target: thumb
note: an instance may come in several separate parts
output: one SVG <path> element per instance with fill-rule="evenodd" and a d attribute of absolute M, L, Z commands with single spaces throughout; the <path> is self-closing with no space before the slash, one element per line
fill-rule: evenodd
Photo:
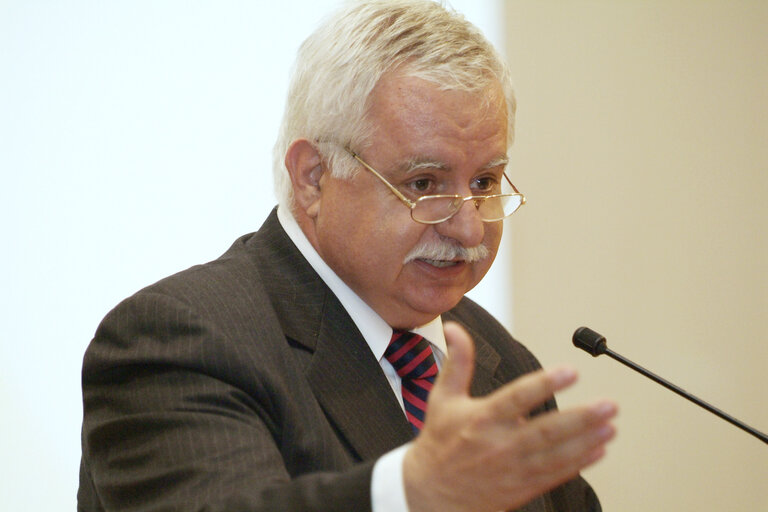
<path fill-rule="evenodd" d="M 465 329 L 455 322 L 447 322 L 444 326 L 445 337 L 448 349 L 448 356 L 440 372 L 432 393 L 451 395 L 468 395 L 470 383 L 473 375 L 475 358 L 473 341 Z"/>

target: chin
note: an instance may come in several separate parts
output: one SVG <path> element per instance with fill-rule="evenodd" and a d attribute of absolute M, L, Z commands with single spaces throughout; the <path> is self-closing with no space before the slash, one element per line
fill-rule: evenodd
<path fill-rule="evenodd" d="M 461 291 L 450 290 L 418 297 L 417 299 L 411 302 L 412 309 L 421 313 L 428 318 L 425 323 L 451 309 L 456 306 L 463 297 L 466 289 L 462 288 Z"/>

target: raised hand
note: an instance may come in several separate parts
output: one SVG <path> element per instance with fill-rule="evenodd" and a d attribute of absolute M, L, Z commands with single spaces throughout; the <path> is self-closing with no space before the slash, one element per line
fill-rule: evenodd
<path fill-rule="evenodd" d="M 577 476 L 580 470 L 600 459 L 605 454 L 605 444 L 615 436 L 615 430 L 610 421 L 618 412 L 614 402 L 602 400 L 589 405 L 561 411 L 552 411 L 527 420 L 529 412 L 577 380 L 576 371 L 566 367 L 543 370 L 523 376 L 485 397 L 473 398 L 468 395 L 474 364 L 474 345 L 468 334 L 457 324 L 447 323 L 444 330 L 450 354 L 430 395 L 424 428 L 406 453 L 403 467 L 406 495 L 411 512 L 496 511 L 520 507 L 537 496 Z"/>

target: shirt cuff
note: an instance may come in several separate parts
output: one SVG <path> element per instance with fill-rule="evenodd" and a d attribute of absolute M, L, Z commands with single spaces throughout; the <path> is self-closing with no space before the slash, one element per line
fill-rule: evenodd
<path fill-rule="evenodd" d="M 403 478 L 403 462 L 405 454 L 410 445 L 409 443 L 387 453 L 378 459 L 374 466 L 371 482 L 372 512 L 407 512 L 408 508 L 406 500 Z"/>

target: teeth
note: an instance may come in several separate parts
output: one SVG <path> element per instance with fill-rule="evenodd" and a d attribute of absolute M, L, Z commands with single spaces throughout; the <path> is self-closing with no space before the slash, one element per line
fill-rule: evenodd
<path fill-rule="evenodd" d="M 434 260 L 426 259 L 421 260 L 433 266 L 441 268 L 455 265 L 457 263 L 453 261 Z"/>

